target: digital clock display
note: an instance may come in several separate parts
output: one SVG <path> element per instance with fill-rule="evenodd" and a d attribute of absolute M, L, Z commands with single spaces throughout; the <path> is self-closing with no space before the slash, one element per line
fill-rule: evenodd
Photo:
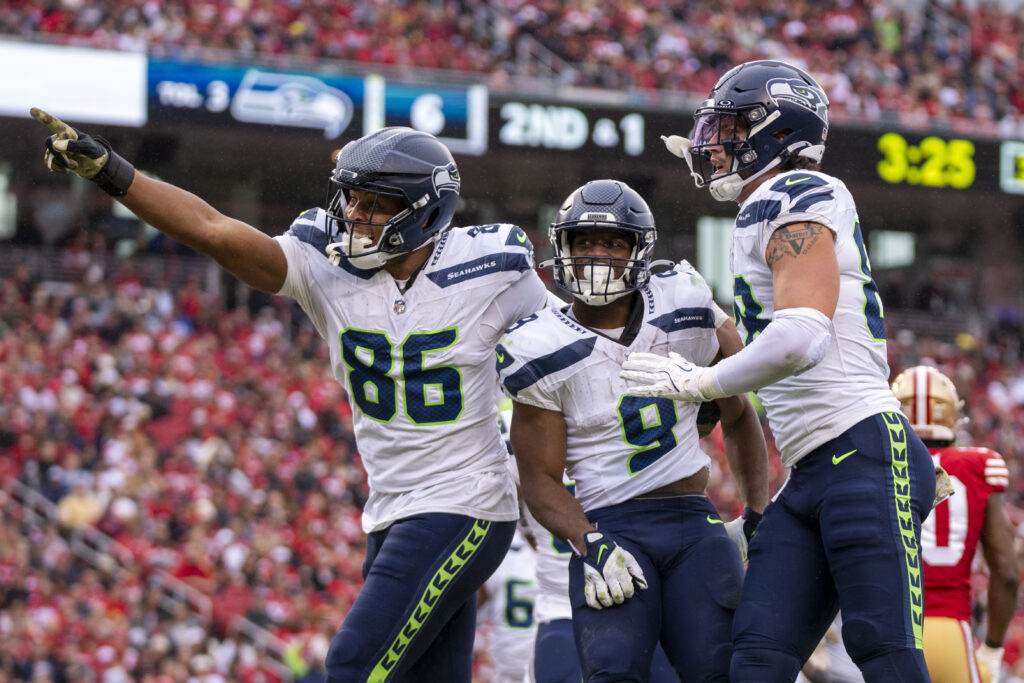
<path fill-rule="evenodd" d="M 896 184 L 903 183 L 928 187 L 962 189 L 971 188 L 976 176 L 976 168 L 974 159 L 975 145 L 970 140 L 958 139 L 945 140 L 934 136 L 926 137 L 916 145 L 909 143 L 906 137 L 897 133 L 886 133 L 879 138 L 877 145 L 882 157 L 877 166 L 878 176 L 886 182 Z"/>
<path fill-rule="evenodd" d="M 1000 147 L 1000 187 L 1005 192 L 1015 194 L 1024 194 L 1024 142 L 1018 141 L 1003 141 Z"/>

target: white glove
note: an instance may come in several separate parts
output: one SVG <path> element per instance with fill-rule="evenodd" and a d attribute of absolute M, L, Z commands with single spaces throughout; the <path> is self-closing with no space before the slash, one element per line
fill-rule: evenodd
<path fill-rule="evenodd" d="M 746 564 L 748 560 L 748 550 L 749 542 L 752 538 L 762 518 L 762 514 L 755 512 L 749 508 L 745 508 L 743 514 L 731 521 L 724 524 L 725 530 L 732 541 L 737 545 L 743 562 Z"/>
<path fill-rule="evenodd" d="M 743 563 L 746 564 L 748 560 L 748 542 L 743 530 L 743 525 L 744 521 L 741 516 L 724 524 L 725 529 L 729 537 L 738 546 Z"/>
<path fill-rule="evenodd" d="M 635 594 L 633 582 L 641 589 L 646 589 L 648 584 L 639 565 L 633 556 L 626 550 L 617 545 L 611 537 L 598 531 L 590 531 L 585 536 L 587 555 L 582 558 L 585 584 L 584 593 L 587 604 L 592 608 L 597 610 L 621 603 Z"/>
<path fill-rule="evenodd" d="M 723 397 L 725 395 L 715 379 L 713 368 L 696 366 L 675 352 L 670 352 L 668 357 L 644 352 L 632 352 L 624 362 L 619 377 L 625 380 L 637 382 L 644 386 L 630 387 L 625 393 L 630 396 L 653 397 L 664 397 L 682 401 L 695 402 L 703 402 Z"/>
<path fill-rule="evenodd" d="M 982 679 L 988 683 L 998 683 L 1001 676 L 1001 670 L 1004 652 L 1004 647 L 992 648 L 983 642 L 977 649 L 975 655 L 980 666 Z"/>

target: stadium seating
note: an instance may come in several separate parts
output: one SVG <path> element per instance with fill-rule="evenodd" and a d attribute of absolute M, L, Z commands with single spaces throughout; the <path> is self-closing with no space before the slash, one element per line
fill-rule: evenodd
<path fill-rule="evenodd" d="M 547 75 L 567 84 L 597 88 L 707 92 L 726 65 L 756 58 L 780 58 L 807 68 L 827 86 L 836 120 L 895 122 L 903 126 L 944 125 L 974 131 L 1019 132 L 1024 111 L 1024 59 L 1021 52 L 1022 16 L 1007 3 L 912 3 L 850 2 L 780 3 L 773 0 L 746 0 L 725 5 L 714 0 L 523 2 L 481 3 L 468 0 L 422 3 L 375 2 L 343 4 L 298 0 L 294 2 L 209 0 L 203 2 L 119 3 L 101 0 L 55 3 L 38 0 L 13 0 L 0 6 L 0 35 L 183 57 L 211 57 L 241 60 L 270 57 L 283 65 L 304 60 L 325 59 L 487 74 L 494 88 L 513 76 Z M 542 64 L 536 57 L 538 49 L 547 57 Z"/>

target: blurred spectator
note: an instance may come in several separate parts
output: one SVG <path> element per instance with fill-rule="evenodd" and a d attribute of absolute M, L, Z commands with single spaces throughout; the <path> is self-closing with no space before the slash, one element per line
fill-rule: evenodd
<path fill-rule="evenodd" d="M 69 493 L 60 499 L 57 506 L 57 517 L 60 524 L 69 529 L 80 529 L 91 526 L 97 522 L 103 514 L 104 508 L 99 498 L 88 489 L 85 482 L 80 481 L 75 483 Z"/>
<path fill-rule="evenodd" d="M 485 73 L 492 87 L 512 87 L 511 78 L 546 76 L 577 86 L 646 90 L 656 102 L 658 90 L 705 94 L 728 65 L 761 58 L 783 59 L 808 70 L 828 89 L 834 121 L 896 121 L 904 127 L 940 126 L 1010 136 L 1024 132 L 1024 59 L 1021 40 L 1024 10 L 1014 3 L 948 1 L 941 3 L 833 0 L 782 3 L 775 0 L 746 0 L 725 4 L 711 0 L 634 1 L 544 0 L 540 2 L 461 0 L 392 3 L 381 0 L 344 5 L 313 0 L 239 2 L 232 0 L 197 2 L 123 3 L 106 0 L 13 0 L 0 7 L 0 34 L 118 50 L 142 51 L 182 58 L 269 60 L 283 67 L 308 67 L 311 58 Z M 53 219 L 45 221 L 51 240 L 71 229 L 73 217 L 63 208 L 46 202 Z M 517 46 L 521 39 L 533 44 L 532 50 Z M 532 55 L 538 50 L 549 55 L 540 60 Z"/>

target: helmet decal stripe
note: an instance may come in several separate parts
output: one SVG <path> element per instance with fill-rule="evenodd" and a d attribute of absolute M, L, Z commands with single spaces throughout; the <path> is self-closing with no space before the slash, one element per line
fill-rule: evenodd
<path fill-rule="evenodd" d="M 914 394 L 915 407 L 914 414 L 915 418 L 914 423 L 923 425 L 930 423 L 930 410 L 929 373 L 922 367 L 918 367 L 915 372 L 915 396 Z"/>

